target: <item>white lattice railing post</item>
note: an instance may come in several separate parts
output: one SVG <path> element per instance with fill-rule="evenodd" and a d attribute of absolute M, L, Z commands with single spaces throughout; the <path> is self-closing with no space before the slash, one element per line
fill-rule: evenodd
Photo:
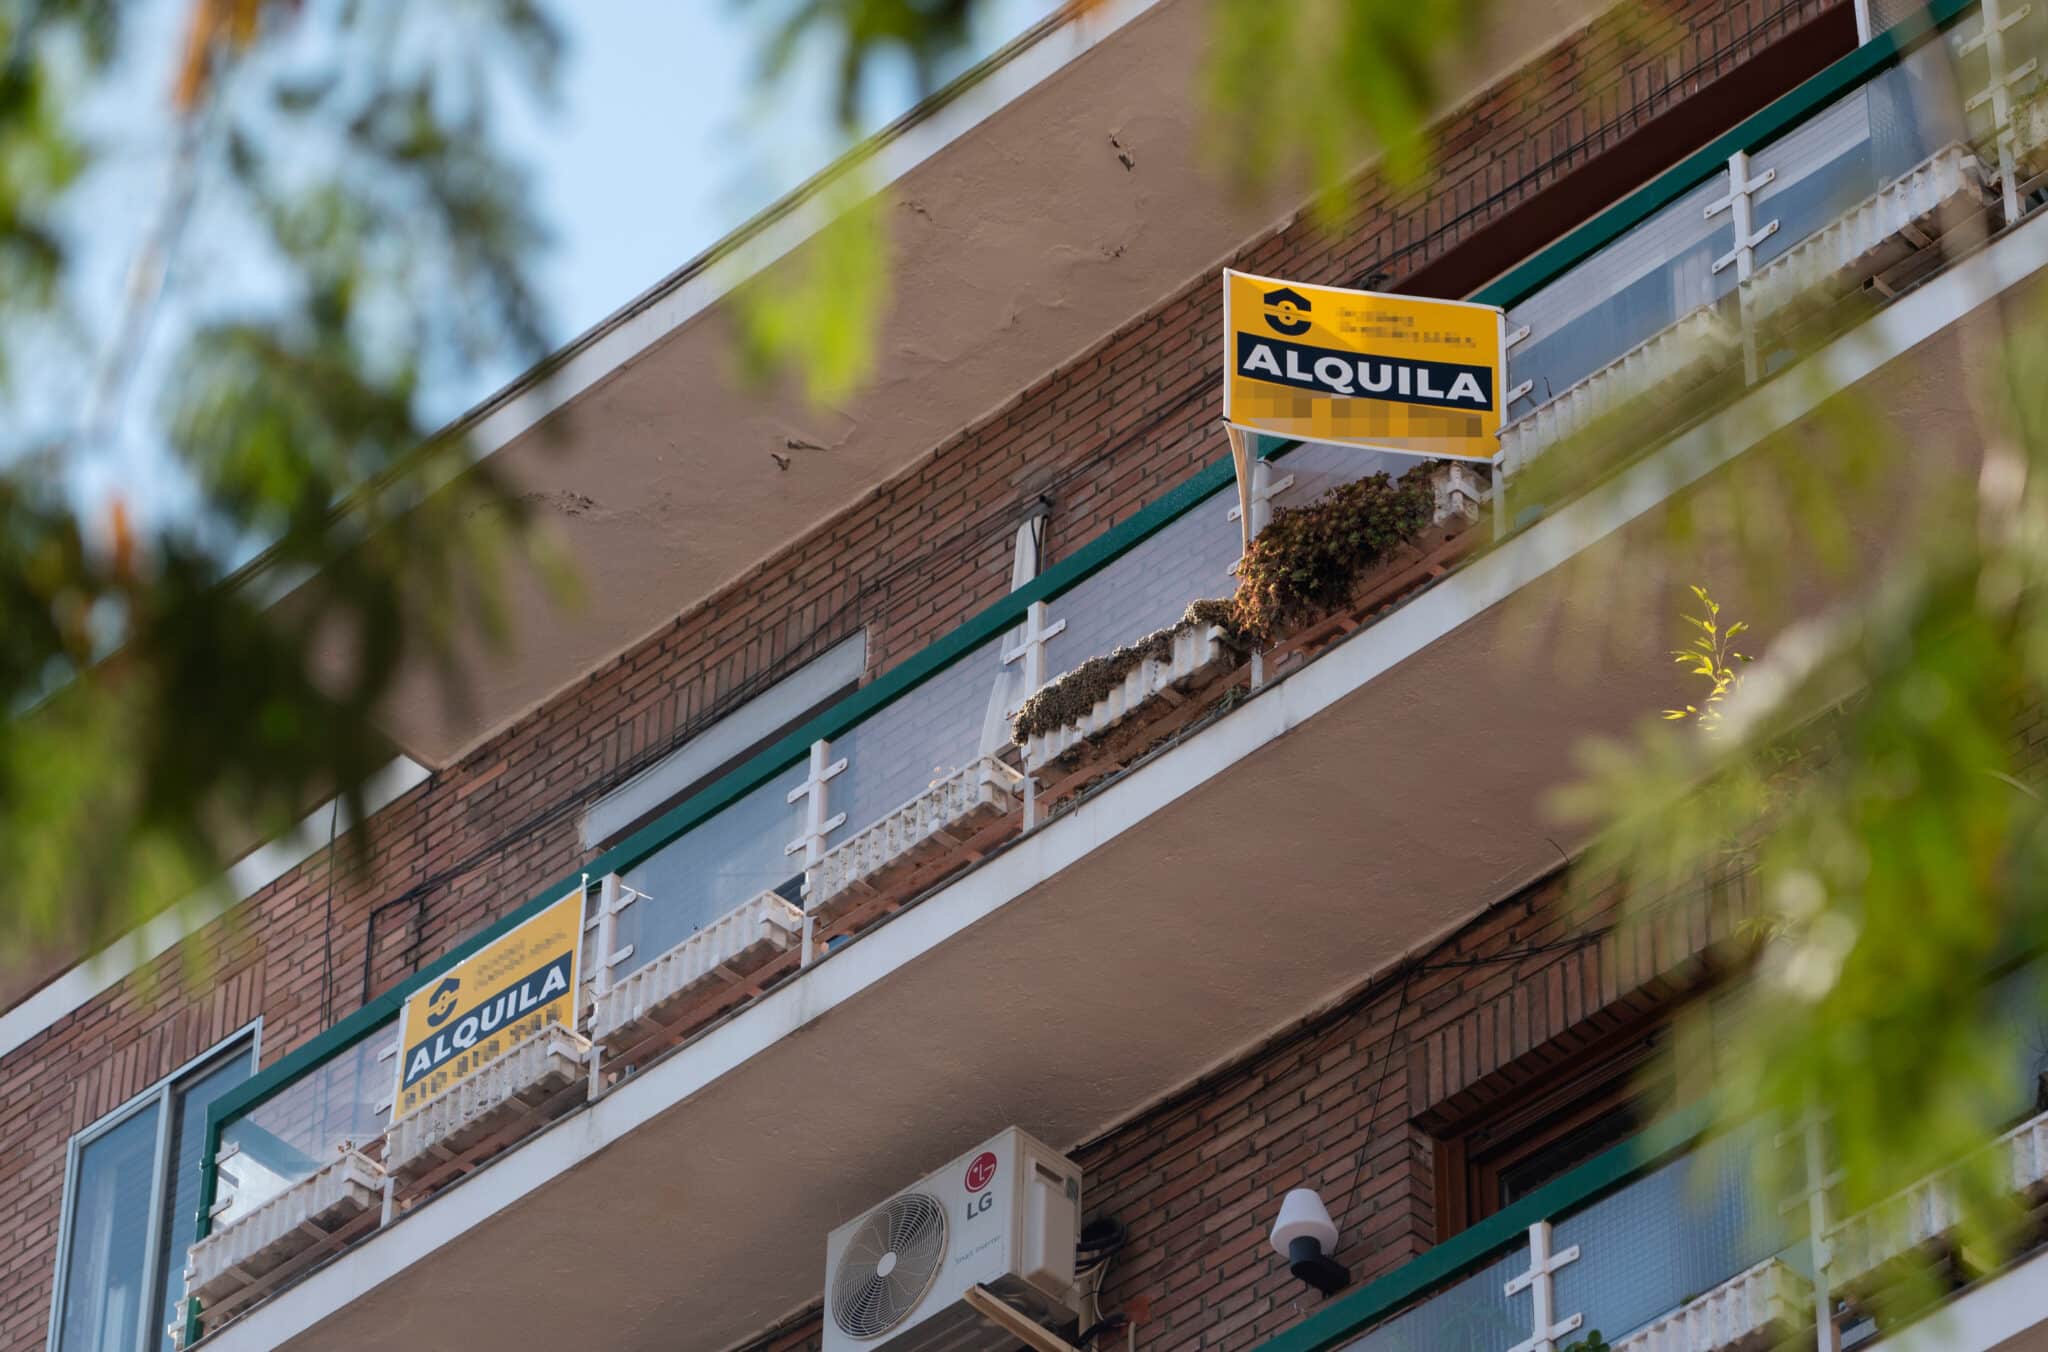
<path fill-rule="evenodd" d="M 1538 1221 L 1529 1228 L 1530 1269 L 1505 1283 L 1505 1294 L 1511 1297 L 1526 1289 L 1532 1293 L 1532 1338 L 1513 1346 L 1508 1352 L 1557 1352 L 1557 1340 L 1577 1330 L 1583 1321 L 1583 1314 L 1575 1313 L 1561 1319 L 1556 1318 L 1553 1277 L 1557 1270 L 1578 1260 L 1581 1248 L 1575 1245 L 1554 1254 L 1551 1249 L 1552 1229 L 1549 1221 Z"/>
<path fill-rule="evenodd" d="M 1271 502 L 1295 484 L 1296 478 L 1291 474 L 1275 478 L 1273 463 L 1262 458 L 1253 458 L 1251 462 L 1252 486 L 1249 494 L 1252 508 L 1250 535 L 1256 537 L 1270 522 L 1272 513 Z M 1242 508 L 1234 502 L 1228 510 L 1226 520 L 1235 523 L 1242 517 Z M 1235 576 L 1235 564 L 1230 571 Z"/>
<path fill-rule="evenodd" d="M 1740 284 L 1748 282 L 1755 272 L 1755 247 L 1777 232 L 1780 222 L 1775 218 L 1758 227 L 1754 220 L 1754 194 L 1774 180 L 1776 171 L 1772 169 L 1751 177 L 1748 152 L 1738 151 L 1730 156 L 1728 164 L 1729 192 L 1704 207 L 1705 218 L 1711 219 L 1723 211 L 1731 212 L 1733 239 L 1731 250 L 1712 262 L 1711 271 L 1718 274 L 1731 266 L 1735 267 L 1738 284 L 1737 307 L 1739 317 L 1744 299 Z M 1761 374 L 1754 337 L 1750 324 L 1741 323 L 1746 383 L 1754 384 Z"/>
<path fill-rule="evenodd" d="M 1958 58 L 1984 49 L 1987 58 L 1988 86 L 1965 99 L 1964 110 L 1966 115 L 1990 103 L 2005 217 L 2009 225 L 2018 218 L 2016 129 L 2013 114 L 2012 87 L 2036 71 L 2039 61 L 2032 58 L 2008 70 L 2004 34 L 2028 16 L 2032 3 L 2023 4 L 2007 15 L 2002 0 L 1982 0 L 1980 8 L 1980 32 L 1957 47 Z"/>
<path fill-rule="evenodd" d="M 1496 541 L 1505 538 L 1508 529 L 1507 508 L 1507 466 L 1505 450 L 1497 450 L 1492 466 L 1493 530 Z M 1501 368 L 1505 379 L 1512 349 L 1532 336 L 1531 325 L 1524 324 L 1511 326 L 1504 313 L 1502 323 Z M 1534 378 L 1526 378 L 1505 389 L 1501 404 L 1503 429 L 1515 420 L 1513 405 L 1519 400 L 1533 394 Z"/>
<path fill-rule="evenodd" d="M 1049 611 L 1045 601 L 1036 601 L 1027 608 L 1026 622 L 1017 646 L 1004 649 L 1001 656 L 1002 666 L 1018 664 L 1021 672 L 1020 693 L 1017 707 L 1007 711 L 1013 716 L 1027 699 L 1046 683 L 1045 646 L 1067 628 L 1065 618 L 1048 624 Z M 1036 824 L 1035 778 L 1027 772 L 1023 829 L 1030 831 Z"/>
<path fill-rule="evenodd" d="M 1839 1352 L 1832 1307 L 1829 1272 L 1832 1260 L 1831 1221 L 1828 1196 L 1840 1176 L 1826 1169 L 1825 1156 L 1824 1119 L 1818 1112 L 1810 1112 L 1796 1127 L 1775 1137 L 1775 1147 L 1781 1150 L 1797 1142 L 1803 1151 L 1803 1187 L 1780 1206 L 1780 1213 L 1789 1215 L 1798 1210 L 1805 1211 L 1812 1258 L 1814 1314 L 1817 1352 Z"/>
<path fill-rule="evenodd" d="M 591 993 L 593 1000 L 609 992 L 613 985 L 612 970 L 635 952 L 634 944 L 618 944 L 618 918 L 625 909 L 649 898 L 625 883 L 618 873 L 608 873 L 600 882 L 598 905 L 588 913 L 585 924 L 594 958 L 592 966 Z"/>
<path fill-rule="evenodd" d="M 393 1063 L 393 1067 L 384 1081 L 385 1086 L 374 1109 L 378 1117 L 387 1119 L 395 1105 L 397 1072 L 395 1064 L 400 1053 L 403 1034 L 402 1029 L 394 1029 L 391 1042 L 380 1049 L 375 1055 L 379 1063 Z"/>
<path fill-rule="evenodd" d="M 1018 644 L 1003 651 L 1001 661 L 1004 666 L 1019 664 L 1022 677 L 1019 705 L 1046 683 L 1045 649 L 1050 640 L 1066 630 L 1067 621 L 1063 619 L 1048 624 L 1049 610 L 1045 602 L 1037 601 L 1028 606 L 1024 630 Z"/>
<path fill-rule="evenodd" d="M 801 856 L 804 875 L 805 916 L 801 943 L 800 966 L 807 967 L 813 963 L 814 953 L 815 918 L 810 904 L 813 874 L 824 856 L 826 836 L 846 822 L 846 813 L 829 815 L 829 782 L 847 769 L 847 758 L 831 761 L 829 741 L 821 739 L 812 744 L 806 780 L 786 794 L 786 801 L 792 804 L 804 800 L 800 834 L 785 846 L 786 856 Z"/>
<path fill-rule="evenodd" d="M 1750 177 L 1750 161 L 1747 153 L 1739 151 L 1729 157 L 1729 192 L 1704 207 L 1705 218 L 1710 219 L 1724 211 L 1731 212 L 1733 231 L 1733 248 L 1712 263 L 1712 272 L 1719 273 L 1731 265 L 1735 267 L 1738 281 L 1747 281 L 1753 274 L 1755 265 L 1754 252 L 1756 246 L 1777 232 L 1780 223 L 1776 218 L 1759 227 L 1754 224 L 1754 193 L 1775 180 L 1775 170 L 1767 170 L 1754 177 Z"/>

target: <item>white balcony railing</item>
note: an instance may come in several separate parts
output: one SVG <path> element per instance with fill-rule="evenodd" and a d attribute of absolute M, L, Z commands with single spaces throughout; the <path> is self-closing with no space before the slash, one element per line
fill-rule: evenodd
<path fill-rule="evenodd" d="M 591 1017 L 591 1038 L 606 1044 L 633 1040 L 633 1030 L 666 1026 L 680 1013 L 709 993 L 738 986 L 800 940 L 803 924 L 803 911 L 776 893 L 761 893 L 595 996 Z"/>
<path fill-rule="evenodd" d="M 187 1295 L 198 1299 L 210 1317 L 220 1319 L 251 1303 L 312 1262 L 332 1252 L 374 1222 L 381 1207 L 384 1175 L 377 1163 L 351 1149 L 272 1198 L 190 1246 L 184 1273 Z"/>

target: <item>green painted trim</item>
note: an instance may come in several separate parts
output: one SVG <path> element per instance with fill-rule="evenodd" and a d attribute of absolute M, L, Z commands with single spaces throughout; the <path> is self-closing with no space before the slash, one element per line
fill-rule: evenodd
<path fill-rule="evenodd" d="M 1526 1242 L 1528 1227 L 1539 1220 L 1559 1218 L 1629 1183 L 1668 1160 L 1693 1148 L 1706 1134 L 1712 1119 L 1711 1105 L 1699 1104 L 1681 1111 L 1538 1189 L 1527 1197 L 1329 1305 L 1301 1323 L 1260 1345 L 1256 1352 L 1325 1352 L 1415 1301 L 1417 1297 L 1468 1273 L 1517 1243 Z"/>
<path fill-rule="evenodd" d="M 1964 16 L 1978 0 L 1932 0 L 1923 15 L 1886 31 L 1836 61 L 1668 170 L 1479 290 L 1471 299 L 1505 308 L 1520 302 L 1726 166 L 1730 155 L 1759 148 L 1828 104 L 1892 65 Z"/>

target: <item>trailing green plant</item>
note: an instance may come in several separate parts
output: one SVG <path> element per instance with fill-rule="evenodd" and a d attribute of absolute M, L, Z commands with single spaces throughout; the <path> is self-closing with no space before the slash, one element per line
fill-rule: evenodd
<path fill-rule="evenodd" d="M 1396 480 L 1383 472 L 1339 485 L 1305 506 L 1279 509 L 1244 554 L 1238 568 L 1239 585 L 1233 601 L 1235 631 L 1252 640 L 1269 644 L 1307 619 L 1345 600 L 1356 581 L 1402 545 L 1413 541 L 1431 522 L 1434 507 L 1433 462 L 1421 464 Z"/>
<path fill-rule="evenodd" d="M 1020 745 L 1034 737 L 1079 720 L 1126 679 L 1129 673 L 1148 659 L 1164 661 L 1171 658 L 1175 638 L 1196 628 L 1219 627 L 1234 636 L 1234 605 L 1229 599 L 1201 599 L 1191 603 L 1179 622 L 1152 632 L 1109 653 L 1093 657 L 1032 693 L 1012 718 L 1012 736 Z"/>
<path fill-rule="evenodd" d="M 1199 628 L 1219 628 L 1234 646 L 1247 648 L 1272 641 L 1307 618 L 1344 600 L 1357 580 L 1401 545 L 1412 541 L 1430 523 L 1434 509 L 1433 465 L 1425 463 L 1396 480 L 1383 473 L 1340 485 L 1303 507 L 1279 509 L 1238 565 L 1239 585 L 1233 597 L 1200 599 L 1191 603 L 1181 620 L 1080 665 L 1031 694 L 1011 720 L 1017 743 L 1081 719 L 1146 659 L 1167 660 L 1177 635 Z"/>

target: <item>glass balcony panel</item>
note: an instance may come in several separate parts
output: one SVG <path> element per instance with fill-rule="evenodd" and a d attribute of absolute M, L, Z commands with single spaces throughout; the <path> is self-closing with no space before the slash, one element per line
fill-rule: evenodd
<path fill-rule="evenodd" d="M 1532 1295 L 1526 1289 L 1511 1298 L 1505 1294 L 1505 1283 L 1528 1269 L 1528 1249 L 1524 1242 L 1469 1276 L 1385 1322 L 1343 1348 L 1341 1352 L 1442 1352 L 1446 1349 L 1506 1349 L 1529 1339 L 1533 1323 Z"/>
<path fill-rule="evenodd" d="M 1189 603 L 1198 599 L 1229 596 L 1236 584 L 1229 570 L 1241 552 L 1240 526 L 1227 515 L 1238 499 L 1234 484 L 1217 492 L 1105 568 L 1048 603 L 1052 620 L 1066 620 L 1066 629 L 1047 645 L 1047 679 L 1181 619 Z"/>
<path fill-rule="evenodd" d="M 214 1219 L 216 1228 L 240 1217 L 331 1162 L 345 1149 L 364 1146 L 380 1138 L 387 1126 L 396 1078 L 395 1058 L 388 1056 L 396 1037 L 395 1019 L 222 1126 L 221 1151 L 234 1151 L 218 1164 L 217 1200 L 231 1198 L 231 1204 Z"/>
<path fill-rule="evenodd" d="M 1919 48 L 1867 85 L 1876 176 L 1881 184 L 1892 182 L 1944 146 L 1970 138 L 1950 54 L 1942 43 L 1929 43 Z"/>
<path fill-rule="evenodd" d="M 830 837 L 835 844 L 886 816 L 981 755 L 998 752 L 1009 740 L 1007 714 L 1016 700 L 1004 698 L 1016 680 L 999 660 L 1006 643 L 1015 644 L 1019 633 L 992 639 L 832 741 L 832 756 L 846 758 L 849 767 L 830 785 L 833 813 L 846 812 L 848 821 Z"/>
<path fill-rule="evenodd" d="M 1988 156 L 1993 153 L 1999 130 L 1998 111 L 2001 104 L 2014 112 L 2042 93 L 2043 73 L 2040 65 L 2014 78 L 2030 62 L 2048 61 L 2048 7 L 2038 4 L 2024 6 L 2009 0 L 2001 6 L 2002 22 L 1999 31 L 1999 64 L 2006 90 L 2004 99 L 1989 96 L 1993 88 L 1993 45 L 1986 41 L 1985 19 L 1981 8 L 1976 8 L 1950 28 L 1940 51 L 1929 48 L 1931 58 L 1945 53 L 1952 65 L 1955 96 L 1963 103 L 1969 138 Z M 1975 108 L 1968 108 L 1968 103 L 1985 95 Z"/>
<path fill-rule="evenodd" d="M 1510 406 L 1510 421 L 1551 399 L 1684 316 L 1724 296 L 1736 284 L 1733 267 L 1714 273 L 1712 263 L 1731 249 L 1733 236 L 1729 210 L 1707 218 L 1705 208 L 1728 193 L 1725 169 L 1653 215 L 1508 311 L 1509 330 L 1528 325 L 1529 335 L 1509 350 L 1508 385 L 1533 382 L 1532 393 Z"/>
<path fill-rule="evenodd" d="M 1294 483 L 1273 497 L 1275 507 L 1298 507 L 1313 501 L 1336 486 L 1382 472 L 1396 479 L 1423 462 L 1420 457 L 1324 445 L 1305 445 L 1274 461 L 1271 472 L 1276 479 L 1292 476 Z"/>
<path fill-rule="evenodd" d="M 1760 267 L 1824 228 L 1959 136 L 1961 128 L 1943 110 L 1944 75 L 1940 48 L 1931 45 L 1847 95 L 1779 139 L 1759 149 L 1751 158 L 1751 178 L 1770 172 L 1775 176 L 1754 194 L 1753 228 L 1762 229 L 1775 220 L 1778 230 L 1755 247 L 1755 263 Z"/>
<path fill-rule="evenodd" d="M 644 896 L 618 913 L 617 943 L 633 948 L 629 956 L 611 968 L 614 980 L 632 972 L 764 890 L 779 890 L 794 900 L 802 869 L 802 858 L 785 853 L 785 847 L 798 837 L 805 803 L 790 804 L 786 795 L 807 777 L 808 761 L 785 771 L 698 824 L 626 872 L 621 880 Z"/>
<path fill-rule="evenodd" d="M 1660 1167 L 1553 1225 L 1553 1253 L 1577 1244 L 1581 1256 L 1555 1272 L 1554 1297 L 1559 1318 L 1582 1314 L 1584 1330 L 1599 1330 L 1610 1344 L 1782 1250 L 1791 1239 L 1771 1207 L 1760 1212 L 1752 1196 L 1751 1151 L 1769 1146 L 1770 1135 L 1756 1130 L 1737 1133 Z"/>

